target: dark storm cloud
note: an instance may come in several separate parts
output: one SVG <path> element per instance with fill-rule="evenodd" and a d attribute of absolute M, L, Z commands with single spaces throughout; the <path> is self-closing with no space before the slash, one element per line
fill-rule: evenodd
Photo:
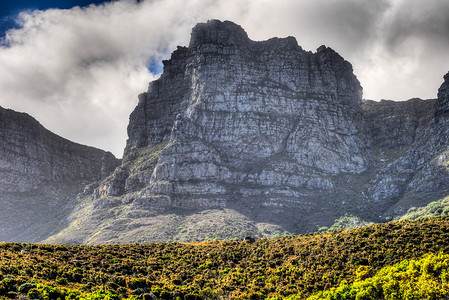
<path fill-rule="evenodd" d="M 381 20 L 390 6 L 389 1 L 368 1 L 370 0 L 360 1 L 349 0 L 345 1 L 328 1 L 324 6 L 322 1 L 315 1 L 312 16 L 318 19 L 316 26 L 316 34 L 325 34 L 325 41 L 322 43 L 332 43 L 341 50 L 351 52 L 358 51 L 377 38 L 379 21 Z"/>
<path fill-rule="evenodd" d="M 379 21 L 377 38 L 372 41 L 373 48 L 353 61 L 360 66 L 360 78 L 364 86 L 368 98 L 378 99 L 382 98 L 398 100 L 406 100 L 413 97 L 430 98 L 435 98 L 437 90 L 442 82 L 442 77 L 449 69 L 449 58 L 447 51 L 449 44 L 449 2 L 445 0 L 414 1 L 408 0 L 390 0 L 390 7 Z M 366 59 L 365 63 L 361 59 Z"/>
<path fill-rule="evenodd" d="M 430 0 L 426 1 L 405 1 L 398 4 L 394 12 L 389 18 L 385 25 L 385 43 L 392 51 L 398 51 L 404 43 L 413 40 L 420 40 L 429 43 L 429 47 L 447 47 L 449 44 L 449 1 L 445 0 Z"/>

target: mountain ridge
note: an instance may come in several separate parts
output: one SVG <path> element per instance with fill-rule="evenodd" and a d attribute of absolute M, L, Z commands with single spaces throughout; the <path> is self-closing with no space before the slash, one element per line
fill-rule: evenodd
<path fill-rule="evenodd" d="M 24 236 L 33 241 L 37 241 L 49 233 L 40 231 L 38 224 L 45 222 L 56 223 L 62 220 L 61 216 L 70 211 L 68 205 L 84 188 L 86 184 L 99 180 L 109 174 L 120 162 L 109 152 L 71 142 L 45 129 L 39 122 L 29 115 L 0 107 L 0 171 L 0 200 L 2 208 L 0 226 L 0 240 L 23 240 Z M 49 215 L 56 220 L 48 220 Z M 33 230 L 36 237 L 31 238 Z"/>

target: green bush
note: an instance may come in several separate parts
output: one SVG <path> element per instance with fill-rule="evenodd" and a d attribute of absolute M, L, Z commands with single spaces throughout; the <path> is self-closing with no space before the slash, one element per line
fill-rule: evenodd
<path fill-rule="evenodd" d="M 60 285 L 66 285 L 68 282 L 67 278 L 63 277 L 60 277 L 56 278 L 56 283 Z"/>
<path fill-rule="evenodd" d="M 42 299 L 42 295 L 41 292 L 37 289 L 35 288 L 33 288 L 29 290 L 27 294 L 30 299 Z"/>
<path fill-rule="evenodd" d="M 20 285 L 18 289 L 19 292 L 23 294 L 27 294 L 29 290 L 36 287 L 36 284 L 32 283 L 25 283 L 21 285 Z"/>
<path fill-rule="evenodd" d="M 355 280 L 351 285 L 346 281 L 342 281 L 339 286 L 326 292 L 321 292 L 308 298 L 309 300 L 328 299 L 346 299 L 350 300 L 387 299 L 446 299 L 449 295 L 449 255 L 441 253 L 437 255 L 433 254 L 428 254 L 419 260 L 405 260 L 392 266 L 388 266 L 381 269 L 372 277 L 362 280 Z"/>

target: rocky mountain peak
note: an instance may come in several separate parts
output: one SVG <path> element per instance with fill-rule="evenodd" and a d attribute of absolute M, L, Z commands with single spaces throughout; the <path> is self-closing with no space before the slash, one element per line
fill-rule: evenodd
<path fill-rule="evenodd" d="M 438 100 L 435 107 L 435 119 L 437 123 L 445 124 L 449 124 L 449 118 L 448 120 L 449 112 L 449 71 L 444 77 L 444 81 L 440 87 L 438 91 Z"/>
<path fill-rule="evenodd" d="M 352 70 L 352 66 L 333 50 L 322 45 L 316 53 L 304 51 L 293 37 L 271 39 L 259 42 L 251 41 L 241 27 L 229 21 L 212 20 L 194 27 L 189 47 L 179 47 L 164 64 L 164 72 L 159 79 L 151 83 L 147 92 L 139 96 L 139 103 L 131 115 L 128 130 L 129 137 L 122 169 L 104 190 L 113 192 L 115 196 L 137 192 L 143 195 L 136 203 L 148 202 L 148 206 L 161 207 L 204 208 L 209 207 L 226 207 L 232 198 L 244 203 L 249 196 L 265 208 L 287 202 L 294 206 L 303 204 L 295 200 L 302 190 L 331 190 L 335 184 L 329 176 L 344 173 L 361 173 L 369 166 L 368 149 L 362 122 L 361 87 Z M 158 156 L 149 163 L 136 168 L 134 164 L 148 154 L 149 149 L 158 149 Z"/>
<path fill-rule="evenodd" d="M 0 192 L 21 191 L 36 189 L 47 182 L 64 182 L 74 180 L 83 180 L 87 182 L 98 180 L 110 173 L 120 162 L 112 153 L 86 146 L 74 143 L 56 135 L 44 128 L 39 122 L 29 115 L 0 107 L 0 142 L 2 146 L 0 150 Z"/>
<path fill-rule="evenodd" d="M 199 46 L 203 46 L 209 44 L 216 44 L 229 46 L 232 45 L 237 45 L 242 46 L 250 42 L 247 34 L 244 29 L 240 26 L 234 23 L 229 21 L 210 20 L 205 23 L 199 23 L 192 29 L 191 38 L 189 45 L 191 49 Z"/>

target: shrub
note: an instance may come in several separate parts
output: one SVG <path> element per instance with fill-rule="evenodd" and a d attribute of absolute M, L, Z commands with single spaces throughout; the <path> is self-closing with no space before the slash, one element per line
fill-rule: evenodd
<path fill-rule="evenodd" d="M 67 278 L 63 277 L 60 277 L 56 278 L 56 283 L 62 285 L 66 285 L 68 282 Z"/>
<path fill-rule="evenodd" d="M 27 294 L 30 299 L 42 299 L 42 295 L 38 289 L 34 288 L 33 288 L 29 290 Z"/>
<path fill-rule="evenodd" d="M 25 283 L 21 285 L 20 285 L 18 289 L 19 292 L 23 294 L 27 294 L 29 290 L 36 287 L 36 284 L 32 283 Z"/>

